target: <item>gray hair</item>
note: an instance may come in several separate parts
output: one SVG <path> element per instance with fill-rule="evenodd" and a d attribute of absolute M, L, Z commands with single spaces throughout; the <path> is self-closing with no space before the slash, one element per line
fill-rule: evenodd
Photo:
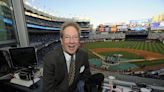
<path fill-rule="evenodd" d="M 62 39 L 63 35 L 63 29 L 64 31 L 67 27 L 71 26 L 73 27 L 77 30 L 79 37 L 80 35 L 80 29 L 79 25 L 75 22 L 71 22 L 73 21 L 69 22 L 71 21 L 67 22 L 66 22 L 62 24 L 60 32 L 60 36 Z"/>

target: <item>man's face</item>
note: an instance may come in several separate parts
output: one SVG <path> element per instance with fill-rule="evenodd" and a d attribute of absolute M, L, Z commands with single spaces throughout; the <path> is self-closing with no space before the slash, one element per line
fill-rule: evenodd
<path fill-rule="evenodd" d="M 77 50 L 80 44 L 79 41 L 79 35 L 76 29 L 77 28 L 75 28 L 71 26 L 67 27 L 63 30 L 63 36 L 64 37 L 60 38 L 62 46 L 65 52 L 67 52 L 69 54 L 74 54 Z"/>

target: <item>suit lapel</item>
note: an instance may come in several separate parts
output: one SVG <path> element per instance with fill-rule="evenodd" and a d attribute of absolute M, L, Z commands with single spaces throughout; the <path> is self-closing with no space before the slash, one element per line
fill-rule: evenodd
<path fill-rule="evenodd" d="M 66 59 L 63 52 L 62 48 L 58 49 L 60 50 L 59 53 L 60 62 L 64 65 L 64 67 L 65 79 L 64 80 L 66 81 L 67 87 L 69 85 L 68 80 L 68 72 L 67 68 Z M 61 71 L 62 71 L 62 70 L 61 69 Z"/>
<path fill-rule="evenodd" d="M 76 72 L 75 70 L 75 75 L 77 75 L 79 71 L 80 64 L 79 64 L 81 60 L 80 58 L 80 54 L 78 50 L 76 54 L 75 64 L 75 68 Z"/>

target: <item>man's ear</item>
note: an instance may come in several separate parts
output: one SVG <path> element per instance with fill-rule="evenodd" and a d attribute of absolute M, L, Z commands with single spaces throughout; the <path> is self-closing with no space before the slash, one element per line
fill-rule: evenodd
<path fill-rule="evenodd" d="M 63 43 L 62 38 L 60 37 L 61 46 Z"/>
<path fill-rule="evenodd" d="M 79 41 L 78 47 L 81 47 L 79 46 L 81 45 Z"/>

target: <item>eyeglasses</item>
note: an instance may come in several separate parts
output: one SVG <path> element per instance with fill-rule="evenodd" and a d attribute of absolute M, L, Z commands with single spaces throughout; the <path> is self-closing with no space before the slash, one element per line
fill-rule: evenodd
<path fill-rule="evenodd" d="M 79 37 L 77 36 L 64 36 L 62 37 L 66 40 L 79 40 Z"/>

